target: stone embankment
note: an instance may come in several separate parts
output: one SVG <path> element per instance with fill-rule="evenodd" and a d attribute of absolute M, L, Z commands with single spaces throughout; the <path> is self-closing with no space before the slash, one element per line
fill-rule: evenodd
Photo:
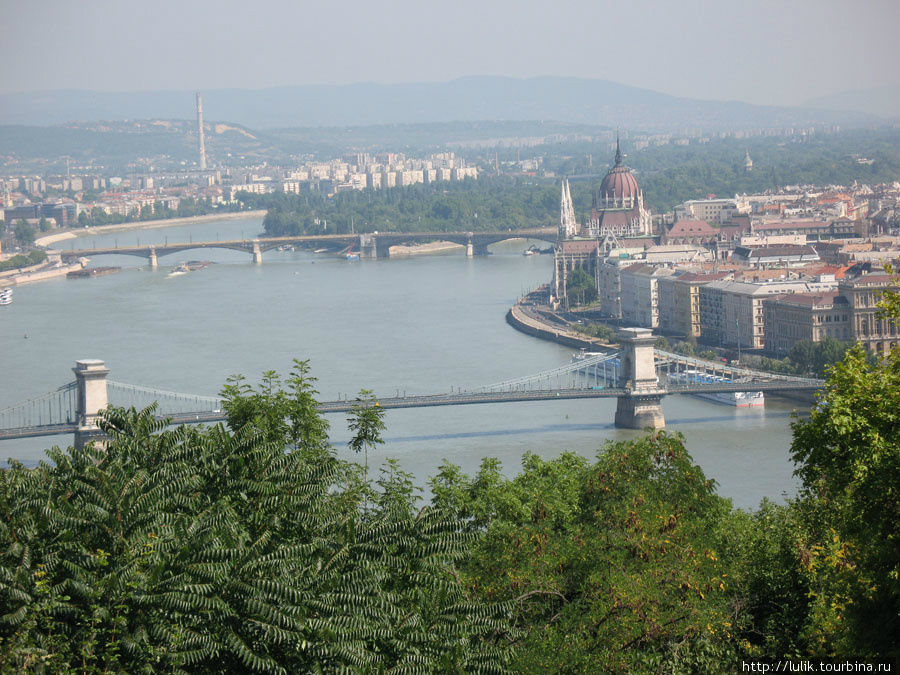
<path fill-rule="evenodd" d="M 133 230 L 154 229 L 223 220 L 230 220 L 250 218 L 262 218 L 266 215 L 266 210 L 253 210 L 216 214 L 210 214 L 197 216 L 156 220 L 138 221 L 109 225 L 78 228 L 45 236 L 36 240 L 35 244 L 39 246 L 47 246 L 58 241 L 74 238 L 78 236 L 106 234 Z"/>
<path fill-rule="evenodd" d="M 464 246 L 450 242 L 429 242 L 427 243 L 412 245 L 394 245 L 389 248 L 389 253 L 391 258 L 444 253 L 457 252 L 465 249 Z"/>
<path fill-rule="evenodd" d="M 593 339 L 561 326 L 543 321 L 532 313 L 526 311 L 520 303 L 516 303 L 508 312 L 506 316 L 506 321 L 517 330 L 532 336 L 551 341 L 574 348 L 600 351 L 614 349 L 615 346 Z"/>
<path fill-rule="evenodd" d="M 69 272 L 83 269 L 88 259 L 81 259 L 75 263 L 63 264 L 59 255 L 51 255 L 46 262 L 18 270 L 11 273 L 5 273 L 1 280 L 17 285 L 21 285 L 63 277 Z"/>

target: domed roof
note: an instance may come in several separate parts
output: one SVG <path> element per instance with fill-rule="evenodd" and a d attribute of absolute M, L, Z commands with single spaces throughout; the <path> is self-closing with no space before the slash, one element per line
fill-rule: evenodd
<path fill-rule="evenodd" d="M 631 198 L 637 198 L 640 190 L 637 180 L 631 170 L 623 164 L 619 144 L 617 138 L 617 147 L 615 159 L 615 165 L 609 171 L 601 183 L 599 196 L 603 199 L 610 198 L 616 199 Z"/>

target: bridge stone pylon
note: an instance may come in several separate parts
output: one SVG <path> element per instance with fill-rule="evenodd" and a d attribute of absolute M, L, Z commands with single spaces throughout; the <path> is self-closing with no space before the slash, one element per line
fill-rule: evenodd
<path fill-rule="evenodd" d="M 105 366 L 104 361 L 95 359 L 76 360 L 76 365 L 73 371 L 76 377 L 77 396 L 76 401 L 76 419 L 77 427 L 74 440 L 76 448 L 80 448 L 92 440 L 96 439 L 102 435 L 97 425 L 98 413 L 108 406 L 107 376 L 109 371 Z"/>
<path fill-rule="evenodd" d="M 654 347 L 655 338 L 649 328 L 626 328 L 621 330 L 619 335 L 622 346 L 622 367 L 620 373 L 621 380 L 620 385 L 627 393 L 616 400 L 615 427 L 643 430 L 647 428 L 659 429 L 665 427 L 665 422 L 661 407 L 661 398 L 667 393 L 660 387 L 656 371 Z"/>

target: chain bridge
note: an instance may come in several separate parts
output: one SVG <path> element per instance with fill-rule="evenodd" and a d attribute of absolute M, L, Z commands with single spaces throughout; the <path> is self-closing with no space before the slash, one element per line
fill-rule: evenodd
<path fill-rule="evenodd" d="M 378 404 L 385 409 L 414 408 L 458 405 L 594 398 L 617 398 L 615 426 L 636 429 L 665 427 L 661 404 L 663 396 L 675 394 L 806 391 L 819 390 L 825 383 L 821 380 L 772 374 L 653 349 L 654 337 L 649 329 L 629 328 L 621 331 L 622 349 L 605 353 L 582 353 L 575 356 L 570 364 L 533 374 L 480 387 L 437 394 L 378 398 Z M 103 360 L 86 359 L 75 362 L 75 381 L 16 405 L 0 410 L 0 440 L 68 434 L 74 434 L 77 447 L 101 435 L 97 424 L 99 413 L 109 405 L 142 409 L 156 402 L 158 417 L 168 419 L 174 424 L 217 422 L 225 419 L 223 401 L 218 397 L 174 392 L 110 380 Z M 349 412 L 356 403 L 352 398 L 319 403 L 321 413 Z"/>

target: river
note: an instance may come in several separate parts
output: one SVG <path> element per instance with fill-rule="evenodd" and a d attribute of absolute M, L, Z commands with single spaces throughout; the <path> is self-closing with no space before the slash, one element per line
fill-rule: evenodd
<path fill-rule="evenodd" d="M 286 375 L 294 358 L 310 360 L 322 401 L 353 395 L 365 387 L 380 395 L 447 392 L 452 388 L 472 388 L 569 363 L 573 350 L 518 333 L 504 322 L 506 311 L 522 293 L 550 280 L 552 257 L 521 255 L 528 244 L 516 241 L 494 245 L 490 256 L 470 259 L 460 254 L 355 262 L 305 251 L 265 252 L 263 265 L 252 264 L 248 253 L 216 249 L 188 251 L 159 258 L 160 268 L 150 272 L 144 259 L 128 256 L 97 256 L 90 266 L 122 265 L 122 273 L 90 279 L 49 281 L 16 288 L 14 304 L 0 308 L 0 409 L 41 394 L 73 380 L 71 369 L 78 358 L 97 358 L 105 361 L 114 380 L 168 390 L 211 395 L 217 393 L 229 375 L 241 373 L 253 381 L 270 368 Z M 515 474 L 525 451 L 549 457 L 569 449 L 592 458 L 604 442 L 634 438 L 638 433 L 613 427 L 615 399 L 482 405 L 387 411 L 385 445 L 370 455 L 370 465 L 394 456 L 422 487 L 446 457 L 472 474 L 486 455 L 501 458 L 506 474 Z M 753 509 L 764 496 L 780 501 L 797 490 L 789 457 L 791 403 L 769 397 L 765 410 L 740 410 L 693 397 L 669 396 L 662 403 L 669 430 L 683 433 L 692 456 L 736 506 Z M 252 237 L 262 229 L 257 218 L 85 237 L 56 244 L 60 249 Z M 71 443 L 70 436 L 0 442 L 0 455 L 34 465 L 49 445 Z M 331 415 L 332 440 L 342 456 L 349 457 L 345 416 Z M 193 258 L 216 262 L 204 270 L 170 277 L 173 265 Z"/>

